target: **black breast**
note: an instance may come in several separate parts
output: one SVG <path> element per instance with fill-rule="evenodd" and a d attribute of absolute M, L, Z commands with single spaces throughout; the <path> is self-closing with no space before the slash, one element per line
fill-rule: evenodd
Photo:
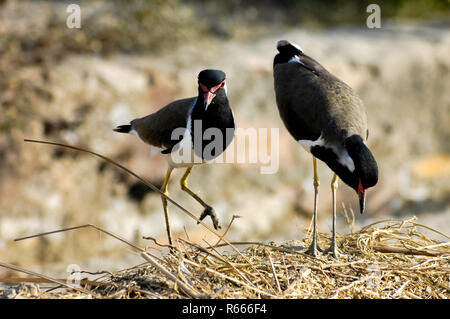
<path fill-rule="evenodd" d="M 212 160 L 222 154 L 234 138 L 235 124 L 232 111 L 225 93 L 221 88 L 205 112 L 203 101 L 199 98 L 193 109 L 191 116 L 191 126 L 190 128 L 195 154 L 205 160 Z"/>

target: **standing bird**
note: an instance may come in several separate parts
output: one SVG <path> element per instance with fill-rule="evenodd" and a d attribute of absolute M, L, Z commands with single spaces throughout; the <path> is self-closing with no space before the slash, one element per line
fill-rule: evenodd
<path fill-rule="evenodd" d="M 160 152 L 165 155 L 168 162 L 168 167 L 161 191 L 168 196 L 168 185 L 171 173 L 174 168 L 188 167 L 180 182 L 181 188 L 201 204 L 204 210 L 200 217 L 200 221 L 209 215 L 212 219 L 215 230 L 221 227 L 212 207 L 204 202 L 199 196 L 188 187 L 187 181 L 194 165 L 206 163 L 218 157 L 227 147 L 233 139 L 236 126 L 232 111 L 228 101 L 226 89 L 226 74 L 219 70 L 207 69 L 200 72 L 198 76 L 198 96 L 174 101 L 152 114 L 131 121 L 129 125 L 118 126 L 114 131 L 122 133 L 133 133 L 146 143 L 164 149 Z M 162 196 L 162 200 L 169 243 L 172 244 L 172 236 L 170 228 L 167 199 Z"/>
<path fill-rule="evenodd" d="M 318 248 L 316 228 L 317 220 L 317 205 L 319 181 L 317 173 L 317 158 L 325 162 L 334 173 L 331 185 L 332 190 L 333 212 L 332 241 L 330 246 L 324 253 L 331 252 L 336 259 L 338 255 L 336 244 L 336 192 L 338 185 L 338 177 L 357 192 L 359 199 L 361 215 L 364 211 L 366 190 L 376 184 L 378 180 L 378 169 L 376 161 L 365 143 L 368 137 L 367 119 L 362 101 L 354 91 L 346 84 L 328 71 L 319 63 L 304 53 L 300 46 L 281 39 L 275 44 L 279 53 L 275 56 L 273 65 L 274 81 L 276 100 L 280 115 L 288 131 L 313 157 L 314 181 L 315 196 L 314 201 L 313 228 L 313 240 L 307 251 L 316 257 Z"/>

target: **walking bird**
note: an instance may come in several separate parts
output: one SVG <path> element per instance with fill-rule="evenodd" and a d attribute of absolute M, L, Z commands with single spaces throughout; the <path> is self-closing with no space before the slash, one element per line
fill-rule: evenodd
<path fill-rule="evenodd" d="M 164 194 L 168 195 L 168 185 L 171 173 L 174 168 L 186 167 L 187 168 L 180 182 L 181 188 L 202 205 L 204 210 L 200 217 L 200 221 L 209 215 L 212 219 L 215 230 L 221 227 L 212 207 L 204 202 L 198 195 L 189 188 L 187 182 L 194 165 L 210 162 L 223 153 L 233 139 L 236 126 L 232 111 L 227 97 L 226 84 L 226 75 L 222 70 L 205 69 L 198 74 L 198 96 L 174 101 L 152 114 L 131 121 L 129 125 L 121 125 L 113 130 L 122 133 L 133 133 L 144 142 L 153 146 L 162 148 L 161 153 L 165 155 L 168 162 L 168 167 L 161 190 Z M 172 238 L 166 197 L 161 196 L 165 217 L 166 228 L 169 242 L 172 245 Z"/>
<path fill-rule="evenodd" d="M 334 173 L 331 184 L 333 208 L 332 241 L 330 246 L 324 253 L 331 252 L 336 259 L 338 255 L 336 243 L 336 191 L 338 187 L 338 177 L 357 192 L 359 199 L 361 215 L 364 211 L 366 190 L 371 187 L 375 186 L 378 180 L 378 168 L 374 157 L 366 144 L 369 133 L 367 125 L 367 119 L 362 100 L 349 86 L 328 71 L 319 63 L 304 53 L 300 46 L 285 40 L 281 40 L 276 43 L 278 52 L 275 56 L 273 64 L 274 86 L 277 104 L 281 118 L 288 131 L 303 148 L 313 155 L 314 186 L 315 190 L 313 220 L 313 235 L 312 242 L 307 251 L 316 257 L 318 250 L 322 251 L 317 244 L 317 207 L 319 180 L 317 173 L 317 159 L 325 162 Z"/>

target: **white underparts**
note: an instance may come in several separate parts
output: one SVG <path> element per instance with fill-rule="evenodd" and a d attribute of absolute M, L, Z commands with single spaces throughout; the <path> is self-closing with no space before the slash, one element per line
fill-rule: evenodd
<path fill-rule="evenodd" d="M 162 148 L 151 145 L 150 146 L 150 156 L 152 157 L 161 152 Z M 133 129 L 129 131 L 130 134 L 134 134 L 135 135 L 140 139 L 142 140 L 139 134 L 136 130 Z"/>
<path fill-rule="evenodd" d="M 311 148 L 315 146 L 319 146 L 327 148 L 332 150 L 336 155 L 340 164 L 348 168 L 352 173 L 355 169 L 355 167 L 353 159 L 350 156 L 345 148 L 346 147 L 338 147 L 334 145 L 327 144 L 321 135 L 318 139 L 314 141 L 308 140 L 298 140 L 298 142 L 306 151 L 311 152 Z"/>

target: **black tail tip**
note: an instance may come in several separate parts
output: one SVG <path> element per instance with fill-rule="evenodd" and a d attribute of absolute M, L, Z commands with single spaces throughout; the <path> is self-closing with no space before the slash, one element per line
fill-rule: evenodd
<path fill-rule="evenodd" d="M 113 129 L 113 131 L 121 133 L 129 133 L 131 129 L 131 125 L 121 125 Z"/>

